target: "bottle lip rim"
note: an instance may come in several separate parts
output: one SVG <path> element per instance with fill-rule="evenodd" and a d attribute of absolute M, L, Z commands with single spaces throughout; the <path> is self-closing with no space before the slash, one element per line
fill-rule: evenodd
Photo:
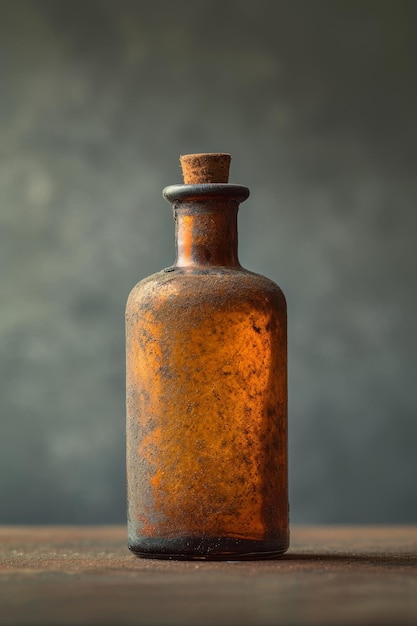
<path fill-rule="evenodd" d="M 203 184 L 181 184 L 169 185 L 163 189 L 163 197 L 170 202 L 179 201 L 191 201 L 208 199 L 213 198 L 220 198 L 242 202 L 249 197 L 250 191 L 248 187 L 241 185 L 226 183 L 205 183 Z"/>

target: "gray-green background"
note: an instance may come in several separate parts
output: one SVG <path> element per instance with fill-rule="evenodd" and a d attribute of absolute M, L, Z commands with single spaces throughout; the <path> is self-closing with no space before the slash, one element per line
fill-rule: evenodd
<path fill-rule="evenodd" d="M 0 5 L 0 163 L 1 354 L 0 523 L 117 522 L 125 519 L 124 436 L 124 305 L 129 290 L 140 278 L 171 264 L 173 257 L 173 225 L 168 204 L 160 197 L 163 186 L 180 181 L 178 154 L 199 151 L 226 151 L 233 154 L 231 181 L 248 185 L 253 193 L 240 211 L 240 257 L 244 266 L 273 278 L 286 291 L 289 307 L 291 506 L 292 522 L 416 522 L 417 431 L 416 410 L 416 225 L 417 62 L 416 43 L 417 3 L 412 1 L 264 0 L 249 1 L 3 0 Z"/>

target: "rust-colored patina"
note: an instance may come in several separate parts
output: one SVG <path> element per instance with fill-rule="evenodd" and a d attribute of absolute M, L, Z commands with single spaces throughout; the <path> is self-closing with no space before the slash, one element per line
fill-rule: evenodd
<path fill-rule="evenodd" d="M 226 558 L 242 556 L 267 556 L 284 552 L 288 545 L 286 303 L 280 288 L 267 278 L 247 271 L 239 265 L 237 250 L 237 213 L 239 204 L 250 194 L 246 187 L 224 183 L 204 183 L 165 188 L 164 195 L 173 205 L 176 223 L 177 257 L 175 265 L 140 282 L 131 292 L 126 309 L 127 351 L 127 455 L 129 548 L 144 556 L 187 558 Z"/>

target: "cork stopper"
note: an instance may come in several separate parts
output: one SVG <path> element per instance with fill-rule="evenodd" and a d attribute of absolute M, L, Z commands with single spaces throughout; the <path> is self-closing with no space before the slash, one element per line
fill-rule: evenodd
<path fill-rule="evenodd" d="M 184 184 L 228 183 L 229 173 L 229 169 L 231 158 L 230 154 L 222 153 L 203 153 L 199 154 L 192 154 L 180 156 L 180 160 L 183 176 Z"/>

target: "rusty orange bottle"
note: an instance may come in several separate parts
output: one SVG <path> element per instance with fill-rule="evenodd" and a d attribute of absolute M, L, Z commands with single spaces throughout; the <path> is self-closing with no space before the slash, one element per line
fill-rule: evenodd
<path fill-rule="evenodd" d="M 237 215 L 239 204 L 250 195 L 247 187 L 227 183 L 230 156 L 221 153 L 182 156 L 184 183 L 165 188 L 164 196 L 173 206 L 176 229 L 177 258 L 175 265 L 139 282 L 129 296 L 126 313 L 127 359 L 127 468 L 128 490 L 128 544 L 130 549 L 141 556 L 158 558 L 211 559 L 262 558 L 283 553 L 288 547 L 287 439 L 287 392 L 286 303 L 281 289 L 269 279 L 246 270 L 239 264 L 237 250 Z"/>

